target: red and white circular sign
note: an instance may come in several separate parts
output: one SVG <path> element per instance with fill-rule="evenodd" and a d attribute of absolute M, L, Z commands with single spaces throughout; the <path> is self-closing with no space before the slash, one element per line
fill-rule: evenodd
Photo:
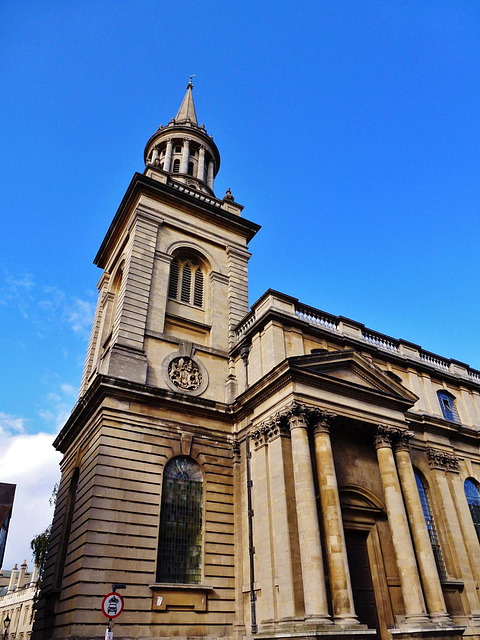
<path fill-rule="evenodd" d="M 102 605 L 102 611 L 104 615 L 108 618 L 115 618 L 121 614 L 123 610 L 124 606 L 124 601 L 122 597 L 119 593 L 113 592 L 106 595 L 103 600 Z"/>

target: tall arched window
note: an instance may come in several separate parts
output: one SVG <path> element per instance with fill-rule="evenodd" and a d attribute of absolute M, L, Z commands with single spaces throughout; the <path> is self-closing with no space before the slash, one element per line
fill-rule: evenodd
<path fill-rule="evenodd" d="M 470 510 L 477 535 L 480 542 L 480 491 L 477 484 L 474 480 L 470 479 L 466 479 L 464 485 L 465 493 Z"/>
<path fill-rule="evenodd" d="M 443 415 L 445 419 L 451 421 L 459 423 L 460 421 L 458 411 L 456 405 L 456 401 L 455 397 L 451 394 L 442 390 L 437 392 L 437 394 Z"/>
<path fill-rule="evenodd" d="M 180 257 L 174 257 L 171 263 L 168 291 L 168 297 L 198 307 L 203 307 L 204 299 L 204 275 L 202 267 L 199 262 L 195 258 L 178 256 Z"/>
<path fill-rule="evenodd" d="M 437 567 L 439 573 L 439 577 L 443 580 L 447 578 L 446 570 L 443 556 L 439 541 L 434 518 L 427 490 L 423 480 L 415 470 L 415 477 L 425 519 Z"/>
<path fill-rule="evenodd" d="M 198 584 L 201 580 L 202 524 L 203 512 L 203 478 L 198 464 L 190 458 L 185 456 L 180 456 L 170 460 L 165 467 L 163 481 L 156 581 L 162 583 L 169 583 Z"/>

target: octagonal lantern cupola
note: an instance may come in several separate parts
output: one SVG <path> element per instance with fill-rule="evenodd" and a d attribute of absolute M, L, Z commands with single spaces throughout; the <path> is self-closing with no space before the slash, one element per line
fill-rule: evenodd
<path fill-rule="evenodd" d="M 212 136 L 208 135 L 204 125 L 198 125 L 192 92 L 193 87 L 192 76 L 187 86 L 186 93 L 176 117 L 171 120 L 166 126 L 161 126 L 146 144 L 144 157 L 147 168 L 155 168 L 164 174 L 168 174 L 173 180 L 187 185 L 210 195 L 214 195 L 214 179 L 219 170 L 220 162 L 220 155 Z"/>

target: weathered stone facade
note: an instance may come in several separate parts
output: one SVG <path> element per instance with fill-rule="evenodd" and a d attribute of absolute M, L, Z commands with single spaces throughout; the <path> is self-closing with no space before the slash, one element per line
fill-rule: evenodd
<path fill-rule="evenodd" d="M 370 331 L 361 324 L 302 305 L 294 298 L 269 290 L 248 310 L 247 245 L 259 227 L 241 217 L 242 209 L 228 192 L 221 201 L 213 195 L 213 181 L 220 163 L 217 147 L 196 120 L 190 84 L 178 115 L 147 142 L 145 172 L 134 176 L 95 261 L 103 271 L 79 401 L 54 445 L 63 453 L 62 474 L 34 638 L 103 638 L 106 621 L 99 608 L 112 583 L 125 583 L 125 610 L 113 624 L 116 638 L 332 637 L 337 638 L 480 638 L 480 542 L 465 491 L 465 481 L 480 482 L 480 373 L 456 361 L 448 361 L 411 344 Z M 198 510 L 201 514 L 195 544 L 185 550 L 200 580 L 161 582 L 156 551 L 165 543 L 167 494 L 164 472 L 168 461 L 192 459 L 201 471 Z"/>

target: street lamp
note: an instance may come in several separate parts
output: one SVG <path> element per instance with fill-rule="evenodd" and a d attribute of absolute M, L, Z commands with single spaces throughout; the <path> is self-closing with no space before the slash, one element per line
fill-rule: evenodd
<path fill-rule="evenodd" d="M 3 637 L 2 635 L 3 640 L 7 640 L 8 638 L 8 631 L 10 624 L 11 620 L 7 614 L 6 618 L 4 620 L 4 630 Z"/>

